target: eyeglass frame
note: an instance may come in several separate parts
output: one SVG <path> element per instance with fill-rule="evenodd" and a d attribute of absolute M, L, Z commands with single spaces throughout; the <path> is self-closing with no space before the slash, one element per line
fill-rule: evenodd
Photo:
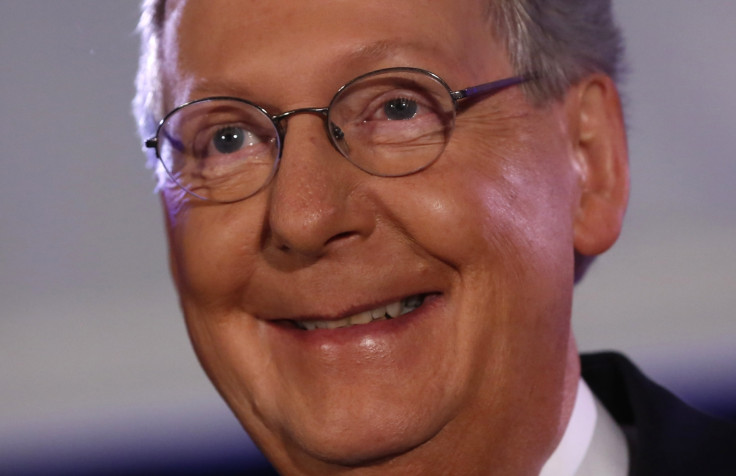
<path fill-rule="evenodd" d="M 487 95 L 491 96 L 510 87 L 537 79 L 537 74 L 526 74 L 513 76 L 453 91 L 444 79 L 431 71 L 414 67 L 392 67 L 377 70 L 362 74 L 341 86 L 333 96 L 328 106 L 324 107 L 309 107 L 293 109 L 276 115 L 272 114 L 263 107 L 249 100 L 232 96 L 216 96 L 206 97 L 186 102 L 169 111 L 158 123 L 155 135 L 144 141 L 144 148 L 149 149 L 154 149 L 156 156 L 167 172 L 167 176 L 179 187 L 187 193 L 205 201 L 220 203 L 233 203 L 245 200 L 258 193 L 269 184 L 278 171 L 282 155 L 286 130 L 280 122 L 295 115 L 304 113 L 322 115 L 325 120 L 326 132 L 330 139 L 331 145 L 349 162 L 357 168 L 371 175 L 382 177 L 401 177 L 420 172 L 436 161 L 439 156 L 420 168 L 405 173 L 393 175 L 374 173 L 353 162 L 336 144 L 334 140 L 339 140 L 334 131 L 330 131 L 329 115 L 330 109 L 345 89 L 367 77 L 392 72 L 413 72 L 423 74 L 435 80 L 445 88 L 452 100 L 455 113 L 457 114 L 459 101 Z M 177 180 L 171 176 L 160 155 L 160 142 L 158 137 L 167 120 L 179 111 L 191 105 L 209 101 L 220 101 L 229 100 L 244 103 L 257 109 L 271 121 L 278 135 L 278 151 L 274 159 L 273 169 L 263 184 L 254 191 L 244 197 L 229 201 L 221 201 L 203 197 L 179 184 Z"/>

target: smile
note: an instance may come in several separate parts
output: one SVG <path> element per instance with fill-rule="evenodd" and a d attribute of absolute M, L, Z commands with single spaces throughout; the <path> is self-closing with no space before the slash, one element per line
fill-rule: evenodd
<path fill-rule="evenodd" d="M 298 328 L 309 331 L 320 329 L 334 329 L 366 324 L 376 321 L 394 319 L 410 312 L 421 306 L 425 298 L 425 294 L 408 297 L 396 302 L 370 310 L 364 311 L 341 319 L 333 320 L 312 320 L 292 321 Z"/>

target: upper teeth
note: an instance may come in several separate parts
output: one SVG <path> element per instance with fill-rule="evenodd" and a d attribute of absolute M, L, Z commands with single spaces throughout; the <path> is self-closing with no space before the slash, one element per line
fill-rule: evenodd
<path fill-rule="evenodd" d="M 361 312 L 338 320 L 314 320 L 294 321 L 297 326 L 305 330 L 326 329 L 332 329 L 370 323 L 371 321 L 390 319 L 395 318 L 412 311 L 421 305 L 424 299 L 424 295 L 416 295 L 393 303 L 370 310 Z"/>

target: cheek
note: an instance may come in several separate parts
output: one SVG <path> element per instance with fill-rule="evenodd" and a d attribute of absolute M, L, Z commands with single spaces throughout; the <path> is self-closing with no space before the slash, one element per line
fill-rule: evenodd
<path fill-rule="evenodd" d="M 166 216 L 172 273 L 182 300 L 210 306 L 223 305 L 231 301 L 252 274 L 259 248 L 260 238 L 259 215 L 241 203 L 226 205 L 212 205 L 197 200 L 181 199 L 178 194 L 162 194 Z"/>
<path fill-rule="evenodd" d="M 565 258 L 572 258 L 572 214 L 570 210 L 570 180 L 553 151 L 517 150 L 512 154 L 487 144 L 481 143 L 464 151 L 462 157 L 456 160 L 449 154 L 424 173 L 426 177 L 416 176 L 415 181 L 426 180 L 431 186 L 424 185 L 404 203 L 404 217 L 410 234 L 432 254 L 456 267 L 489 265 L 516 268 L 520 266 L 534 266 L 549 258 L 563 254 Z M 559 173 L 550 163 L 560 165 Z M 412 214 L 411 209 L 423 210 Z"/>

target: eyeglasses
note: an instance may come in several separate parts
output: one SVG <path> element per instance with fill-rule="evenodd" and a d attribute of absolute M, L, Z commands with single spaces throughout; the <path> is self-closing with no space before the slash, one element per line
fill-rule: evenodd
<path fill-rule="evenodd" d="M 225 203 L 240 201 L 252 196 L 268 185 L 278 169 L 286 130 L 285 119 L 303 113 L 321 115 L 325 118 L 326 132 L 335 148 L 356 167 L 370 174 L 383 177 L 405 176 L 425 169 L 443 153 L 453 130 L 459 101 L 483 95 L 491 95 L 507 88 L 530 80 L 531 76 L 517 76 L 454 91 L 438 76 L 424 69 L 400 67 L 379 70 L 357 77 L 340 88 L 332 99 L 328 107 L 296 109 L 275 115 L 247 100 L 231 97 L 211 97 L 188 102 L 172 110 L 160 122 L 155 136 L 145 141 L 146 148 L 153 148 L 171 180 L 188 193 L 204 200 Z"/>

